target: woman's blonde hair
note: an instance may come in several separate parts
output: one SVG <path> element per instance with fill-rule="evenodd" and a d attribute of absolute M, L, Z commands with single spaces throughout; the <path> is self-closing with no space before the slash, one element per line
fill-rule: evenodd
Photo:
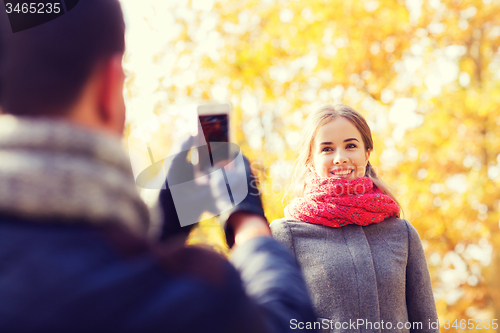
<path fill-rule="evenodd" d="M 309 165 L 315 137 L 317 132 L 320 127 L 340 117 L 343 117 L 352 123 L 360 133 L 366 150 L 371 152 L 373 149 L 373 141 L 370 128 L 362 115 L 350 107 L 342 104 L 336 105 L 326 105 L 322 107 L 308 116 L 301 134 L 300 153 L 294 164 L 294 170 L 290 186 L 289 186 L 286 197 L 292 198 L 302 196 L 305 188 L 305 178 L 310 171 Z M 377 175 L 374 169 L 368 161 L 365 173 L 382 192 L 389 196 L 400 206 L 399 202 L 391 192 L 388 187 Z"/>

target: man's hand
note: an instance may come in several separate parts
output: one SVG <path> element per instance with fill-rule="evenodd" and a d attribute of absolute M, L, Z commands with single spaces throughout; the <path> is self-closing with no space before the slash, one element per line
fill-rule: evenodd
<path fill-rule="evenodd" d="M 253 238 L 258 237 L 272 237 L 270 229 L 267 222 L 264 218 L 259 215 L 245 212 L 236 212 L 230 216 L 227 222 L 227 227 L 233 230 L 235 243 L 236 246 L 241 245 L 247 241 Z"/>
<path fill-rule="evenodd" d="M 219 215 L 225 232 L 228 245 L 232 247 L 235 243 L 241 244 L 245 241 L 254 237 L 271 235 L 263 209 L 256 178 L 253 174 L 248 159 L 238 151 L 230 161 L 226 161 L 224 165 L 214 168 L 204 176 L 195 179 L 194 168 L 191 162 L 187 160 L 187 155 L 193 144 L 193 138 L 191 137 L 174 149 L 170 158 L 165 160 L 165 166 L 168 171 L 167 175 L 166 188 L 160 196 L 163 206 L 169 211 L 176 210 L 175 214 L 178 218 L 166 224 L 174 224 L 173 229 L 180 229 L 180 226 L 187 226 L 198 222 L 199 217 L 204 211 Z M 191 228 L 185 228 L 187 232 Z"/>
<path fill-rule="evenodd" d="M 231 191 L 231 195 L 232 199 L 227 198 L 237 204 L 231 209 L 227 210 L 220 214 L 226 236 L 227 245 L 231 248 L 236 242 L 240 245 L 247 240 L 254 237 L 271 235 L 261 202 L 260 193 L 258 186 L 258 181 L 252 172 L 250 162 L 243 154 L 239 158 L 235 158 L 232 163 L 225 168 L 225 175 L 228 182 L 228 187 Z M 222 189 L 227 190 L 221 186 L 221 181 L 211 183 L 212 193 L 215 197 L 221 197 L 215 193 Z M 218 200 L 217 204 L 219 205 L 224 203 L 224 207 L 229 205 L 222 200 Z"/>

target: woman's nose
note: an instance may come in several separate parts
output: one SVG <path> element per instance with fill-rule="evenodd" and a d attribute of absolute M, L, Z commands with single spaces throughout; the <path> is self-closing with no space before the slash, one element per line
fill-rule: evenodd
<path fill-rule="evenodd" d="M 339 164 L 346 163 L 347 161 L 347 159 L 343 153 L 339 148 L 334 154 L 333 164 Z"/>

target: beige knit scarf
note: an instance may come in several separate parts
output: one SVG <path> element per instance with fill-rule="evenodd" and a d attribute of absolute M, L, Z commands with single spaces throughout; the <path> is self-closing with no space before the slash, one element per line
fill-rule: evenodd
<path fill-rule="evenodd" d="M 19 118 L 7 115 L 0 115 L 0 215 L 16 216 L 41 223 L 55 221 L 62 223 L 72 223 L 78 221 L 96 225 L 111 222 L 120 223 L 136 233 L 144 236 L 150 233 L 151 216 L 148 208 L 141 198 L 135 185 L 130 163 L 119 139 L 101 132 L 87 129 L 59 120 Z"/>

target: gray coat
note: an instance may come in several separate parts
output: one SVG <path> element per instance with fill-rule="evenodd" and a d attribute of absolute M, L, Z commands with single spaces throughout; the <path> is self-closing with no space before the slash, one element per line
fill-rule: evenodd
<path fill-rule="evenodd" d="M 294 255 L 304 274 L 315 309 L 324 332 L 438 332 L 437 322 L 437 316 L 430 278 L 423 249 L 418 233 L 408 221 L 391 217 L 382 222 L 366 226 L 350 225 L 338 228 L 328 227 L 284 218 L 274 221 L 270 226 L 276 240 L 285 245 Z"/>

